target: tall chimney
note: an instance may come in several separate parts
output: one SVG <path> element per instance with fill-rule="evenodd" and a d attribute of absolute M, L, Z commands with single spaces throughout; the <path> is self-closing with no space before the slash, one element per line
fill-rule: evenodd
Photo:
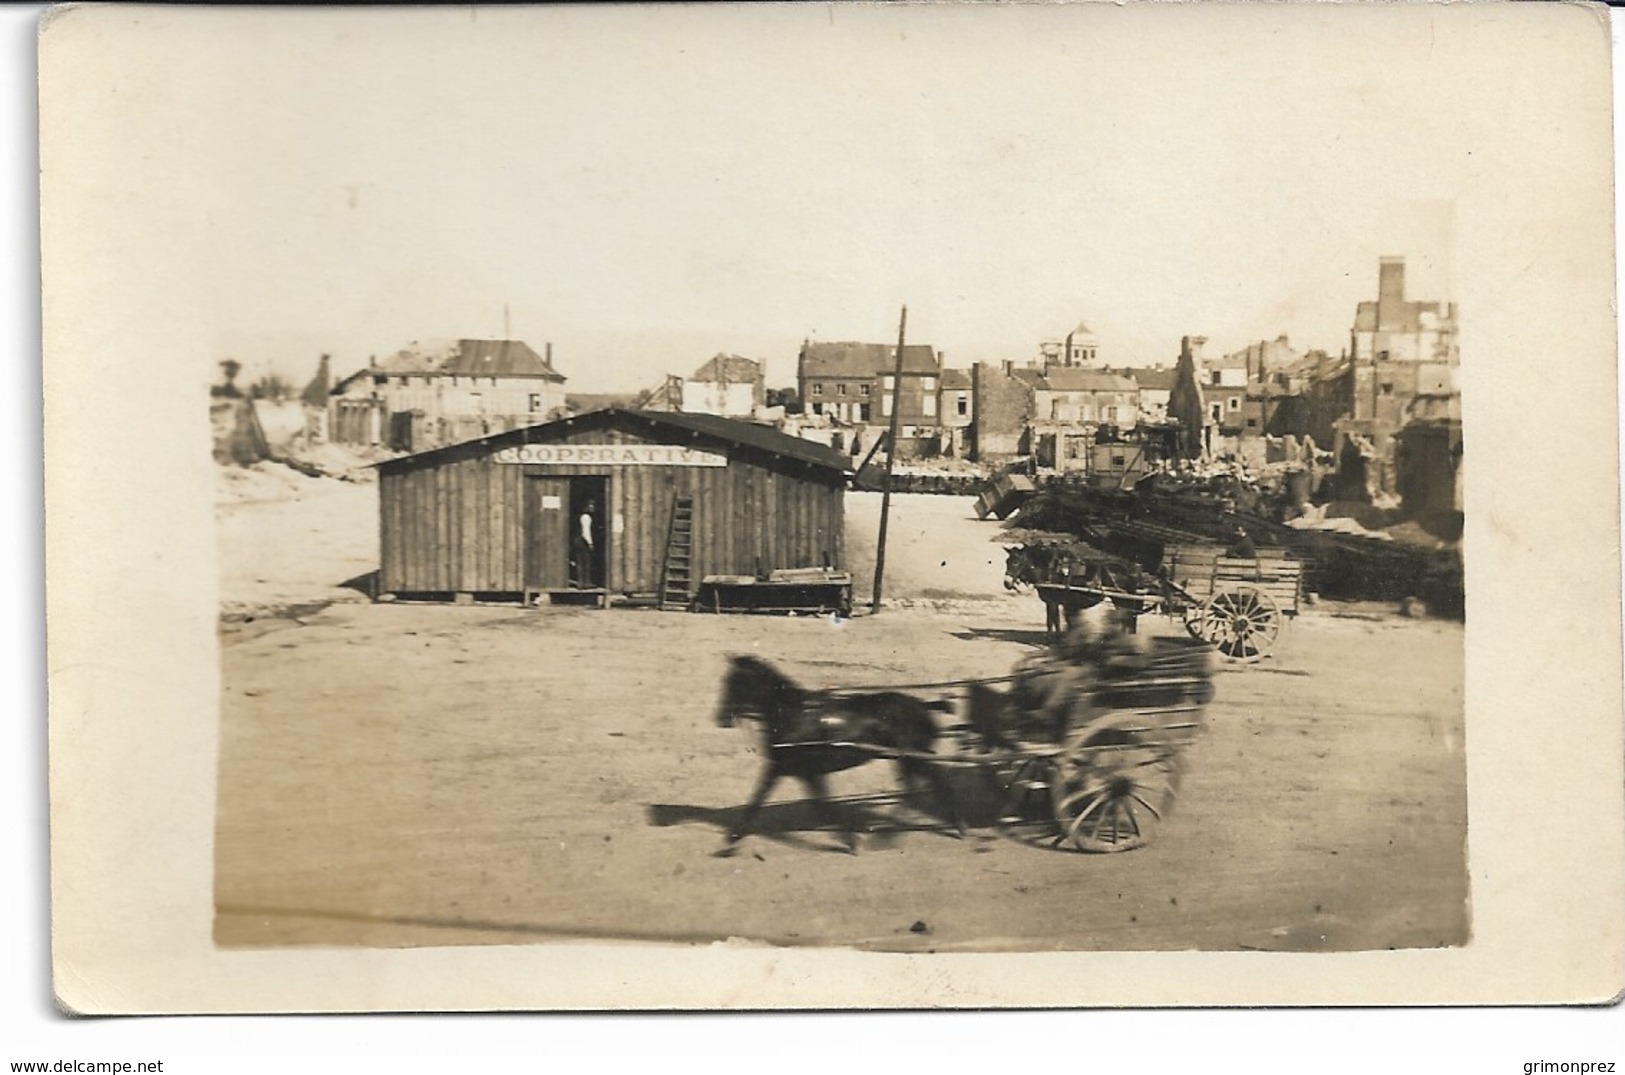
<path fill-rule="evenodd" d="M 1379 261 L 1379 285 L 1377 319 L 1377 328 L 1381 330 L 1396 324 L 1400 318 L 1400 311 L 1405 299 L 1405 261 L 1403 257 L 1381 257 Z"/>
<path fill-rule="evenodd" d="M 550 341 L 544 342 L 544 362 L 550 369 L 552 365 L 552 345 Z"/>

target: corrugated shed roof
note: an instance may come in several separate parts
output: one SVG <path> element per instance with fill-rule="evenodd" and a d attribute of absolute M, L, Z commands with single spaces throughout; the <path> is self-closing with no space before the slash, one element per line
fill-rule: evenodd
<path fill-rule="evenodd" d="M 785 433 L 768 426 L 704 413 L 627 411 L 623 413 L 670 428 L 675 428 L 758 449 L 776 455 L 843 472 L 851 471 L 851 460 L 844 454 L 824 445 Z"/>
<path fill-rule="evenodd" d="M 801 352 L 800 372 L 803 377 L 870 377 L 893 372 L 895 368 L 895 345 L 854 342 L 807 343 Z M 934 346 L 919 344 L 904 344 L 903 367 L 905 373 L 939 373 L 939 364 Z"/>
<path fill-rule="evenodd" d="M 851 472 L 851 461 L 843 452 L 758 424 L 701 413 L 652 411 L 612 407 L 578 416 L 501 433 L 379 463 L 378 469 L 393 469 L 465 453 L 474 448 L 494 449 L 530 443 L 547 443 L 551 437 L 585 429 L 612 427 L 644 431 L 663 431 L 751 449 L 845 475 Z"/>
<path fill-rule="evenodd" d="M 414 342 L 378 364 L 378 372 L 397 374 L 494 376 L 503 377 L 538 377 L 562 383 L 566 378 L 555 371 L 544 358 L 521 340 L 461 339 Z"/>
<path fill-rule="evenodd" d="M 695 371 L 689 380 L 705 382 L 720 382 L 725 381 L 729 383 L 754 382 L 761 372 L 760 364 L 750 359 L 740 356 L 719 353 Z"/>

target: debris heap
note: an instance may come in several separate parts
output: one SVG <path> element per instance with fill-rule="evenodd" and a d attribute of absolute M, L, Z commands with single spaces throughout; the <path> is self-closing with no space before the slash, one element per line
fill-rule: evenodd
<path fill-rule="evenodd" d="M 1363 504 L 1295 505 L 1288 481 L 1271 486 L 1227 474 L 1182 479 L 1160 475 L 1128 492 L 1057 482 L 1040 487 L 1005 523 L 1014 537 L 1033 532 L 1074 537 L 1101 551 L 1155 569 L 1169 545 L 1230 544 L 1238 526 L 1244 527 L 1257 545 L 1284 547 L 1305 563 L 1306 589 L 1333 599 L 1396 601 L 1419 598 L 1433 614 L 1460 618 L 1464 613 L 1461 555 L 1456 535 L 1436 536 L 1398 518 L 1398 512 Z"/>

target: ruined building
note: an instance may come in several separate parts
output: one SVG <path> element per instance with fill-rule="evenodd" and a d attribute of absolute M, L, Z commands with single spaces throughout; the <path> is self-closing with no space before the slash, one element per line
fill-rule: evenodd
<path fill-rule="evenodd" d="M 1379 263 L 1378 299 L 1358 304 L 1351 337 L 1347 374 L 1348 416 L 1337 424 L 1339 455 L 1351 460 L 1357 452 L 1364 461 L 1364 484 L 1369 495 L 1394 494 L 1398 489 L 1395 461 L 1396 434 L 1413 418 L 1418 400 L 1446 401 L 1456 396 L 1459 361 L 1457 309 L 1454 303 L 1408 300 L 1405 295 L 1405 259 L 1385 256 Z"/>

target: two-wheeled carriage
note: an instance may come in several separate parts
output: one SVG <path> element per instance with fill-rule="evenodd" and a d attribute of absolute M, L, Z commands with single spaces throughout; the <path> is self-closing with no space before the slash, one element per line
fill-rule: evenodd
<path fill-rule="evenodd" d="M 824 775 L 880 758 L 897 762 L 904 783 L 929 782 L 947 815 L 963 833 L 966 825 L 962 788 L 982 787 L 998 798 L 991 820 L 1001 828 L 1038 825 L 1058 843 L 1086 853 L 1130 850 L 1147 844 L 1173 808 L 1184 767 L 1183 752 L 1202 729 L 1204 707 L 1212 698 L 1210 645 L 1195 639 L 1160 636 L 1078 660 L 1054 654 L 1024 662 L 1010 677 L 806 692 L 757 658 L 733 658 L 717 722 L 730 726 L 737 716 L 762 722 L 768 762 L 754 796 L 729 835 L 729 849 L 742 838 L 773 785 L 784 775 L 801 779 L 817 801 L 825 799 Z M 972 781 L 945 779 L 949 769 L 970 770 Z M 957 718 L 942 726 L 932 712 L 951 712 Z"/>

